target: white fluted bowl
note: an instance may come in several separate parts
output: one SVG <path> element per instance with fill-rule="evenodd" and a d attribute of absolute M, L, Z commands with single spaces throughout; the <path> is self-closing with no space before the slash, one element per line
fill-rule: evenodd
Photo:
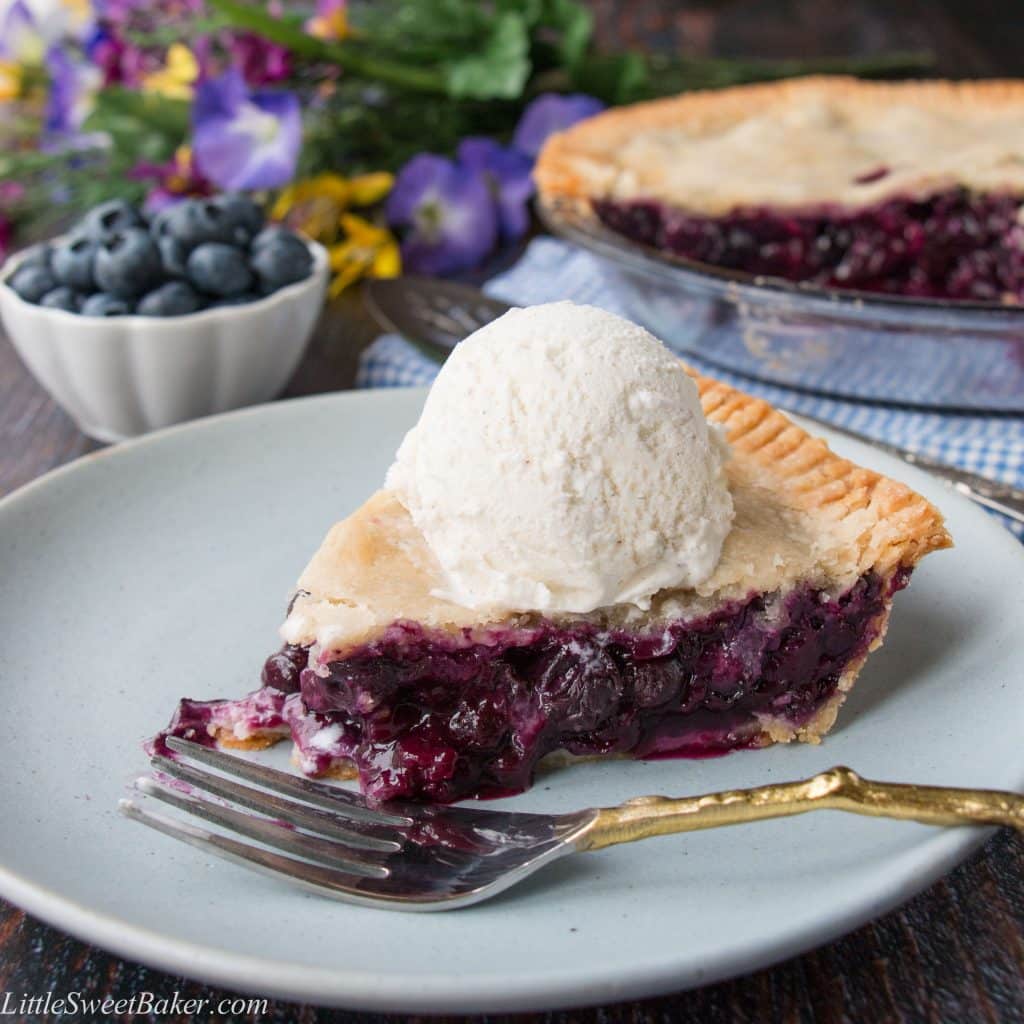
<path fill-rule="evenodd" d="M 314 262 L 310 276 L 251 304 L 215 308 L 184 316 L 161 318 L 135 315 L 109 318 L 87 317 L 23 301 L 6 283 L 20 261 L 16 254 L 0 272 L 0 317 L 7 335 L 34 376 L 85 433 L 104 442 L 118 441 L 193 418 L 267 401 L 281 392 L 301 359 L 321 311 L 328 273 L 327 253 L 321 245 L 307 240 Z"/>

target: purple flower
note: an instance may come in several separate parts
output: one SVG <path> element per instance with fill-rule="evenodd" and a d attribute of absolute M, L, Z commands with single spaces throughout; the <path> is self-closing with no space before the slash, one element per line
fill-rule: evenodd
<path fill-rule="evenodd" d="M 62 135 L 74 134 L 78 131 L 88 113 L 92 98 L 100 83 L 101 73 L 97 68 L 73 60 L 65 48 L 53 45 L 47 52 L 45 61 L 50 80 L 50 86 L 47 100 L 45 126 L 47 133 Z"/>
<path fill-rule="evenodd" d="M 92 0 L 92 9 L 95 17 L 104 21 L 120 25 L 130 25 L 134 28 L 152 29 L 168 23 L 193 17 L 202 13 L 204 5 L 203 0 Z"/>
<path fill-rule="evenodd" d="M 579 121 L 598 113 L 604 109 L 604 104 L 595 98 L 582 94 L 563 95 L 554 93 L 541 94 L 526 107 L 516 128 L 513 141 L 515 147 L 535 159 L 549 135 L 567 128 Z"/>
<path fill-rule="evenodd" d="M 133 180 L 152 182 L 144 204 L 145 212 L 152 214 L 192 197 L 211 195 L 215 190 L 213 185 L 199 173 L 192 158 L 192 154 L 187 146 L 181 146 L 167 163 L 160 164 L 146 161 L 139 161 L 127 174 Z"/>
<path fill-rule="evenodd" d="M 103 72 L 103 85 L 123 85 L 133 87 L 139 85 L 145 73 L 156 70 L 158 63 L 137 46 L 127 40 L 114 29 L 98 24 L 86 42 L 86 53 L 89 59 Z"/>
<path fill-rule="evenodd" d="M 240 72 L 232 68 L 219 77 L 200 83 L 197 89 L 192 113 L 193 129 L 193 148 L 197 169 L 222 189 L 261 189 L 278 187 L 293 178 L 301 142 L 301 113 L 298 98 L 289 92 L 262 91 L 250 93 Z"/>
<path fill-rule="evenodd" d="M 35 63 L 42 55 L 40 51 L 42 45 L 39 27 L 30 9 L 23 0 L 16 0 L 7 8 L 0 26 L 0 59 L 14 64 Z"/>
<path fill-rule="evenodd" d="M 142 0 L 93 0 L 92 6 L 96 17 L 105 21 L 122 24 L 130 20 L 143 5 Z"/>
<path fill-rule="evenodd" d="M 287 78 L 292 70 L 291 54 L 287 48 L 271 42 L 256 34 L 245 32 L 232 32 L 227 36 L 226 45 L 232 59 L 232 63 L 240 69 L 247 83 L 253 86 L 273 84 Z"/>
<path fill-rule="evenodd" d="M 497 207 L 502 238 L 508 242 L 524 236 L 529 224 L 528 202 L 534 192 L 531 159 L 517 149 L 503 146 L 490 138 L 472 137 L 464 140 L 459 146 L 457 156 L 461 165 L 481 175 Z"/>
<path fill-rule="evenodd" d="M 497 209 L 482 175 L 476 171 L 434 154 L 424 153 L 412 158 L 400 171 L 387 203 L 388 220 L 393 226 L 407 229 L 402 244 L 403 266 L 408 270 L 430 274 L 446 274 L 474 266 L 494 248 L 498 232 Z"/>

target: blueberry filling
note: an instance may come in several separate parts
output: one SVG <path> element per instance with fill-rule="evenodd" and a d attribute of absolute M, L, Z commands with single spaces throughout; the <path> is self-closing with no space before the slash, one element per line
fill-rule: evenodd
<path fill-rule="evenodd" d="M 638 242 L 687 259 L 747 273 L 838 288 L 924 298 L 1017 303 L 1024 300 L 1024 226 L 1018 220 L 1021 198 L 1003 194 L 975 194 L 962 189 L 950 189 L 924 199 L 897 197 L 854 211 L 825 207 L 792 212 L 763 207 L 742 208 L 715 218 L 687 213 L 656 201 L 597 201 L 593 206 L 598 216 L 609 228 Z M 866 184 L 886 175 L 883 167 L 857 180 Z"/>
<path fill-rule="evenodd" d="M 341 759 L 355 763 L 364 792 L 374 800 L 409 799 L 444 801 L 517 792 L 530 786 L 539 759 L 557 749 L 580 755 L 626 753 L 636 757 L 711 756 L 760 744 L 766 720 L 798 727 L 808 722 L 835 693 L 843 670 L 869 647 L 891 594 L 906 585 L 910 572 L 902 570 L 887 582 L 869 573 L 837 599 L 807 587 L 785 596 L 754 596 L 697 621 L 678 621 L 655 633 L 640 634 L 544 621 L 533 627 L 490 632 L 485 641 L 430 632 L 414 623 L 395 623 L 379 639 L 344 658 L 319 667 L 308 664 L 308 649 L 288 645 L 269 657 L 263 669 L 263 688 L 240 701 L 182 702 L 164 735 L 183 735 L 211 745 L 216 729 L 243 739 L 247 735 L 293 736 L 302 769 L 312 776 L 326 773 Z"/>

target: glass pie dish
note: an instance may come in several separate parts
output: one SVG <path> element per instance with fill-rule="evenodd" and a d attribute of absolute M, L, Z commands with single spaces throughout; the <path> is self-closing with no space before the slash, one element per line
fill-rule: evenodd
<path fill-rule="evenodd" d="M 547 229 L 601 257 L 616 277 L 631 316 L 676 349 L 697 357 L 709 365 L 782 386 L 840 398 L 951 410 L 1024 413 L 1024 309 L 997 303 L 913 298 L 863 293 L 752 275 L 670 255 L 623 237 L 573 203 L 547 198 L 537 204 Z"/>

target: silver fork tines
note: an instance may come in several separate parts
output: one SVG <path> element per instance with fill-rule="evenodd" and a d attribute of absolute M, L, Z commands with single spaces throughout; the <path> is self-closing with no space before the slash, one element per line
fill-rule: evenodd
<path fill-rule="evenodd" d="M 356 854 L 342 842 L 337 841 L 337 833 L 333 833 L 334 839 L 323 838 L 297 830 L 288 823 L 244 813 L 226 805 L 188 796 L 153 778 L 142 777 L 135 784 L 137 790 L 196 816 L 267 845 L 293 853 L 328 866 L 336 867 L 373 877 L 387 877 L 387 869 L 381 864 L 369 859 L 365 853 Z M 391 852 L 401 848 L 401 844 L 394 842 L 381 845 Z"/>
<path fill-rule="evenodd" d="M 434 806 L 374 808 L 353 792 L 295 776 L 178 738 L 167 738 L 170 757 L 156 753 L 151 759 L 154 772 L 135 781 L 136 796 L 120 801 L 124 815 L 199 848 L 261 872 L 287 879 L 315 892 L 358 904 L 417 910 L 446 909 L 475 903 L 509 886 L 556 857 L 573 852 L 569 840 L 591 820 L 595 811 L 560 817 Z M 255 845 L 151 809 L 148 801 L 157 800 L 223 830 L 254 841 Z"/>
<path fill-rule="evenodd" d="M 269 789 L 336 812 L 343 808 L 354 818 L 391 825 L 411 824 L 409 817 L 398 813 L 390 813 L 370 807 L 363 798 L 336 785 L 326 784 L 286 774 L 266 766 L 252 762 L 176 737 L 167 737 L 165 743 L 170 750 L 229 774 L 246 779 Z"/>
<path fill-rule="evenodd" d="M 368 824 L 361 819 L 343 817 L 329 811 L 306 805 L 205 772 L 187 764 L 157 755 L 150 760 L 157 772 L 173 777 L 192 789 L 200 789 L 211 795 L 256 812 L 357 847 L 385 852 L 396 852 L 401 844 L 391 837 L 386 826 Z M 158 776 L 154 779 L 141 778 L 135 787 L 147 794 L 173 802 L 167 795 L 173 792 L 171 787 L 161 784 Z M 156 783 L 155 788 L 148 783 Z"/>

